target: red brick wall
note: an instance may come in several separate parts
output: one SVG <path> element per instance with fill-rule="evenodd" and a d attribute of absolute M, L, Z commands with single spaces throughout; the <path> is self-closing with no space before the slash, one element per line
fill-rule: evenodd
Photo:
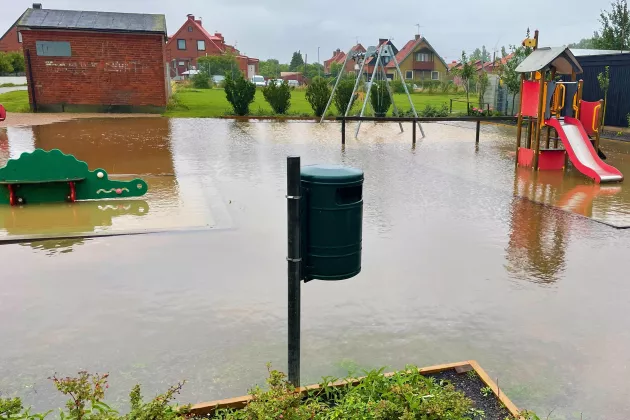
<path fill-rule="evenodd" d="M 177 33 L 170 38 L 166 48 L 167 59 L 172 68 L 172 60 L 190 62 L 190 65 L 197 66 L 196 59 L 199 57 L 209 55 L 219 55 L 224 53 L 218 48 L 225 48 L 224 42 L 216 41 L 211 42 L 207 37 L 192 21 L 192 19 L 188 19 L 184 25 L 179 29 Z M 178 50 L 178 39 L 184 39 L 186 42 L 186 50 Z M 205 40 L 205 51 L 198 51 L 197 44 L 198 40 Z M 178 67 L 179 73 L 188 70 L 187 65 Z M 192 30 L 190 33 L 188 30 L 189 26 Z"/>
<path fill-rule="evenodd" d="M 67 31 L 52 31 L 22 30 L 24 51 L 30 50 L 31 61 L 37 104 L 110 105 L 121 105 L 165 107 L 167 102 L 167 89 L 165 77 L 164 37 L 159 35 L 125 34 Z M 66 41 L 71 44 L 72 57 L 59 57 L 37 56 L 36 41 Z M 33 84 L 27 70 L 28 84 Z M 32 104 L 31 92 L 29 88 L 29 96 Z"/>
<path fill-rule="evenodd" d="M 18 42 L 18 35 L 17 26 L 13 26 L 0 41 L 0 52 L 22 51 L 22 44 Z"/>

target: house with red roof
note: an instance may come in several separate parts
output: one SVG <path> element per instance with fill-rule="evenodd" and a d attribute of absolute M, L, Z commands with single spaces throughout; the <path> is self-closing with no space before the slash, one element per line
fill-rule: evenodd
<path fill-rule="evenodd" d="M 416 35 L 414 39 L 408 41 L 402 49 L 396 53 L 396 59 L 405 80 L 410 81 L 426 81 L 430 80 L 437 81 L 445 80 L 448 73 L 448 65 L 426 39 L 420 35 Z M 388 76 L 394 79 L 399 79 L 394 61 L 392 60 L 386 64 L 386 68 Z"/>
<path fill-rule="evenodd" d="M 336 64 L 343 65 L 346 61 L 347 54 L 339 49 L 334 51 L 330 59 L 324 61 L 324 74 L 331 74 L 331 65 Z M 356 71 L 355 66 L 357 62 L 351 57 L 346 64 L 345 69 L 346 74 L 347 73 Z M 352 53 L 363 53 L 367 50 L 360 44 L 355 45 L 351 50 Z"/>
<path fill-rule="evenodd" d="M 197 58 L 204 56 L 230 54 L 234 55 L 238 63 L 239 68 L 246 78 L 250 78 L 257 74 L 259 63 L 258 59 L 243 55 L 233 46 L 226 44 L 223 35 L 217 31 L 213 35 L 207 31 L 203 26 L 201 18 L 196 19 L 194 15 L 189 14 L 186 21 L 175 34 L 169 37 L 166 46 L 166 54 L 170 71 L 173 78 L 178 78 L 183 72 L 197 68 Z"/>
<path fill-rule="evenodd" d="M 368 75 L 365 77 L 369 80 L 373 74 L 375 65 L 379 50 L 382 46 L 386 45 L 390 45 L 394 55 L 398 55 L 399 51 L 394 44 L 390 40 L 386 39 L 379 39 L 375 56 L 369 57 L 366 62 L 364 68 L 364 72 Z M 394 63 L 392 57 L 386 56 L 381 56 L 381 61 L 384 66 L 389 66 L 390 62 L 394 69 L 395 69 Z M 390 80 L 393 79 L 393 74 L 387 72 L 387 76 Z"/>

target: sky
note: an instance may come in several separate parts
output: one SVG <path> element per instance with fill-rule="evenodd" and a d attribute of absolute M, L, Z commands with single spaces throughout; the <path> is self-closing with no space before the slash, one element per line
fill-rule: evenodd
<path fill-rule="evenodd" d="M 228 44 L 236 45 L 243 54 L 263 60 L 271 58 L 288 63 L 293 52 L 298 50 L 307 55 L 307 63 L 318 61 L 318 49 L 320 63 L 329 58 L 335 49 L 349 50 L 358 40 L 366 47 L 377 44 L 379 38 L 390 38 L 399 49 L 417 33 L 419 23 L 421 33 L 447 62 L 458 59 L 462 50 L 470 52 L 484 44 L 490 52 L 522 42 L 527 28 L 540 29 L 540 46 L 561 46 L 591 36 L 600 26 L 598 19 L 602 8 L 610 7 L 607 0 L 574 0 L 570 2 L 543 0 L 518 1 L 514 0 L 455 0 L 441 1 L 395 0 L 380 1 L 366 0 L 323 0 L 306 2 L 281 0 L 39 0 L 45 9 L 64 9 L 166 14 L 168 34 L 174 34 L 185 21 L 188 13 L 202 18 L 204 27 L 211 32 L 217 31 L 222 33 Z M 6 31 L 32 2 L 24 0 L 2 0 L 0 11 L 0 35 Z"/>

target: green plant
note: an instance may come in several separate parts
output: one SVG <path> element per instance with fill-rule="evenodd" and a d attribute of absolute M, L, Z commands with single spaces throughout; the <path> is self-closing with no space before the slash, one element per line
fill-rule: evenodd
<path fill-rule="evenodd" d="M 439 108 L 428 104 L 419 113 L 419 117 L 447 117 L 449 114 L 449 108 L 447 104 L 443 103 Z"/>
<path fill-rule="evenodd" d="M 484 397 L 487 397 L 493 394 L 493 392 L 491 388 L 487 386 L 480 389 L 481 392 Z"/>
<path fill-rule="evenodd" d="M 230 53 L 226 53 L 221 55 L 212 55 L 199 57 L 197 60 L 197 68 L 209 78 L 214 75 L 224 75 L 228 73 L 233 77 L 235 77 L 237 73 L 241 73 L 238 63 L 234 55 Z"/>
<path fill-rule="evenodd" d="M 334 98 L 334 103 L 339 115 L 345 115 L 347 109 L 349 104 L 351 109 L 356 99 L 356 93 L 353 97 L 353 92 L 355 83 L 355 79 L 349 78 L 343 78 L 339 83 L 336 90 Z"/>
<path fill-rule="evenodd" d="M 440 91 L 445 94 L 451 91 L 454 86 L 455 86 L 453 82 L 454 81 L 442 81 L 440 84 Z"/>
<path fill-rule="evenodd" d="M 477 76 L 477 90 L 479 97 L 479 106 L 483 108 L 485 93 L 489 85 L 489 78 L 486 72 L 482 70 Z"/>
<path fill-rule="evenodd" d="M 385 116 L 390 108 L 392 103 L 390 95 L 385 81 L 377 81 L 372 84 L 370 94 L 370 99 L 372 107 L 374 111 L 377 116 Z"/>
<path fill-rule="evenodd" d="M 469 379 L 474 379 L 478 377 L 478 376 L 475 370 L 469 370 L 466 374 Z"/>
<path fill-rule="evenodd" d="M 225 88 L 226 98 L 231 105 L 235 114 L 239 116 L 244 116 L 249 114 L 249 106 L 255 100 L 256 88 L 255 84 L 245 79 L 241 73 L 237 74 L 236 77 L 232 77 L 229 73 L 226 73 Z"/>
<path fill-rule="evenodd" d="M 630 114 L 628 114 L 627 117 L 628 127 L 630 127 Z"/>
<path fill-rule="evenodd" d="M 14 70 L 11 59 L 8 55 L 7 53 L 1 52 L 0 53 L 0 74 L 5 73 L 12 73 Z"/>
<path fill-rule="evenodd" d="M 460 66 L 453 69 L 453 74 L 461 79 L 461 81 L 466 92 L 466 97 L 468 102 L 470 100 L 469 96 L 470 90 L 470 82 L 474 77 L 475 73 L 475 69 L 472 63 L 468 59 L 465 52 L 462 51 L 461 61 Z"/>
<path fill-rule="evenodd" d="M 192 83 L 194 88 L 199 89 L 209 89 L 211 88 L 209 79 L 208 75 L 202 72 L 195 74 L 192 78 Z"/>
<path fill-rule="evenodd" d="M 320 77 L 315 77 L 312 82 L 308 86 L 306 92 L 306 100 L 308 101 L 317 117 L 322 117 L 331 94 L 331 90 L 326 80 Z"/>
<path fill-rule="evenodd" d="M 286 81 L 282 83 L 271 82 L 262 89 L 263 95 L 266 100 L 276 114 L 286 114 L 290 106 L 291 90 Z"/>

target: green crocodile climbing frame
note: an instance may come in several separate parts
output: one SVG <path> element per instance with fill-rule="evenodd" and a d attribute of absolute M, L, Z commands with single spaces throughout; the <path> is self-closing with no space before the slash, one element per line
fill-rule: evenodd
<path fill-rule="evenodd" d="M 57 149 L 48 151 L 37 149 L 31 153 L 24 153 L 17 159 L 9 160 L 4 168 L 0 168 L 0 204 L 21 205 L 32 203 L 73 202 L 79 200 L 87 200 L 138 197 L 144 195 L 148 189 L 146 182 L 140 178 L 129 181 L 121 181 L 109 180 L 106 171 L 102 169 L 90 171 L 86 162 L 77 160 L 74 156 L 65 154 Z"/>

